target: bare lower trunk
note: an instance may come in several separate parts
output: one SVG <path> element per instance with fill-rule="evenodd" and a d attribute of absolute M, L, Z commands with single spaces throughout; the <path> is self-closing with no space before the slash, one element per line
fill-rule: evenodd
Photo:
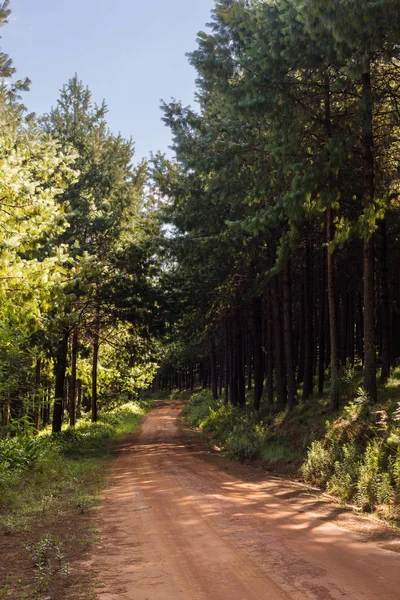
<path fill-rule="evenodd" d="M 376 344 L 375 321 L 375 236 L 368 231 L 364 235 L 364 390 L 372 401 L 377 401 L 376 370 Z M 373 145 L 373 104 L 370 65 L 370 61 L 366 60 L 365 70 L 362 79 L 363 96 L 362 101 L 362 123 L 363 127 L 361 149 L 363 160 L 364 184 L 364 207 L 366 211 L 373 205 L 375 193 L 375 181 Z"/>
<path fill-rule="evenodd" d="M 69 409 L 70 425 L 71 427 L 75 426 L 76 420 L 76 401 L 77 379 L 77 364 L 78 342 L 78 333 L 75 329 L 73 336 L 72 342 L 71 371 L 71 376 L 70 399 Z"/>
<path fill-rule="evenodd" d="M 284 299 L 284 340 L 286 367 L 287 391 L 287 399 L 289 408 L 293 408 L 297 403 L 297 392 L 295 374 L 293 344 L 292 317 L 292 301 L 291 284 L 290 263 L 289 259 L 284 266 L 283 277 Z"/>
<path fill-rule="evenodd" d="M 69 335 L 68 331 L 66 331 L 62 339 L 59 343 L 56 360 L 56 368 L 55 397 L 52 427 L 53 432 L 60 432 L 62 427 L 63 406 L 65 382 L 65 376 L 67 364 L 68 341 Z"/>

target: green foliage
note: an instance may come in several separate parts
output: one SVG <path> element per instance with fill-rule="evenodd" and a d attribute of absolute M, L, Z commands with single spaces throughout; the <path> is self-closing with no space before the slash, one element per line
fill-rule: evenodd
<path fill-rule="evenodd" d="M 225 441 L 225 445 L 229 455 L 233 458 L 239 461 L 250 459 L 254 459 L 260 456 L 262 447 L 262 435 L 257 429 L 247 428 L 242 425 L 241 427 L 235 427 L 233 431 L 228 435 Z"/>
<path fill-rule="evenodd" d="M 35 544 L 27 548 L 30 552 L 34 565 L 36 585 L 36 591 L 40 594 L 48 585 L 52 577 L 57 574 L 61 574 L 67 577 L 69 574 L 69 564 L 65 561 L 61 542 L 48 535 L 40 540 Z"/>
<path fill-rule="evenodd" d="M 80 460 L 103 455 L 108 443 L 116 436 L 133 430 L 139 423 L 150 403 L 128 403 L 108 413 L 100 413 L 98 423 L 92 423 L 83 420 L 79 422 L 75 428 L 70 427 L 57 434 L 44 434 L 34 438 L 8 437 L 0 439 L 0 499 L 1 492 L 10 487 L 15 487 L 23 477 L 51 476 L 55 465 L 61 466 L 66 459 Z M 68 469 L 68 461 L 65 461 L 65 469 Z"/>
<path fill-rule="evenodd" d="M 327 490 L 344 501 L 352 500 L 357 489 L 357 483 L 359 478 L 361 465 L 360 462 L 359 451 L 354 443 L 344 445 L 340 452 L 339 460 L 336 460 L 334 464 L 334 471 L 327 483 Z"/>
<path fill-rule="evenodd" d="M 297 459 L 296 453 L 285 439 L 267 432 L 265 427 L 262 423 L 256 424 L 254 416 L 250 407 L 241 408 L 213 400 L 210 390 L 203 390 L 191 396 L 182 413 L 184 420 L 192 426 L 211 433 L 213 441 L 223 447 L 231 458 L 240 461 L 261 458 L 272 465 L 278 462 L 289 462 Z"/>
<path fill-rule="evenodd" d="M 377 439 L 368 443 L 360 469 L 357 485 L 357 503 L 365 509 L 372 510 L 378 505 L 383 504 L 392 504 L 394 497 L 394 491 L 391 483 L 389 474 L 384 471 L 384 451 L 382 442 Z"/>
<path fill-rule="evenodd" d="M 307 457 L 301 468 L 302 475 L 306 481 L 314 485 L 322 486 L 326 484 L 332 474 L 334 467 L 334 457 L 331 451 L 325 448 L 323 442 L 316 440 L 312 444 L 307 455 Z"/>
<path fill-rule="evenodd" d="M 203 390 L 192 395 L 189 401 L 184 408 L 182 412 L 182 415 L 186 422 L 190 424 L 193 427 L 197 427 L 202 428 L 212 409 L 216 407 L 216 405 L 212 397 L 210 390 Z"/>
<path fill-rule="evenodd" d="M 15 476 L 29 470 L 37 465 L 39 461 L 44 459 L 48 450 L 46 446 L 46 440 L 42 438 L 26 439 L 19 437 L 13 437 L 0 439 L 0 488 L 14 480 Z"/>

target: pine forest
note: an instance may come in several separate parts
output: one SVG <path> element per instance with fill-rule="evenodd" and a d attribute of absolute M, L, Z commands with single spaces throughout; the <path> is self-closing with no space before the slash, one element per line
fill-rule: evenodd
<path fill-rule="evenodd" d="M 335 507 L 325 520 L 341 510 L 378 528 L 374 538 L 399 552 L 400 483 L 400 0 L 216 0 L 208 25 L 199 32 L 187 59 L 196 79 L 196 95 L 191 105 L 164 97 L 158 114 L 173 139 L 170 150 L 142 158 L 135 153 L 135 140 L 113 132 L 108 122 L 108 108 L 75 73 L 65 82 L 53 107 L 45 114 L 29 113 L 30 79 L 20 77 L 6 47 L 0 54 L 0 531 L 0 597 L 20 599 L 148 598 L 154 600 L 223 599 L 227 585 L 233 585 L 231 599 L 326 600 L 342 597 L 386 600 L 400 598 L 398 554 L 380 556 L 385 587 L 376 593 L 370 568 L 371 583 L 347 583 L 346 576 L 316 575 L 315 587 L 282 566 L 286 553 L 295 552 L 296 540 L 284 551 L 270 534 L 260 555 L 276 587 L 262 588 L 255 575 L 246 575 L 245 559 L 223 547 L 220 535 L 213 551 L 206 544 L 190 503 L 203 493 L 201 469 L 222 469 L 222 475 L 212 474 L 208 502 L 217 494 L 232 493 L 231 486 L 269 476 L 268 493 L 291 494 L 299 511 L 313 510 L 305 490 Z M 131 538 L 109 538 L 113 521 L 128 531 L 127 513 L 134 510 L 150 523 L 158 501 L 161 520 L 170 528 L 160 539 L 198 536 L 199 542 L 180 585 L 152 590 L 160 566 L 145 554 L 146 569 L 122 575 L 116 561 L 102 586 L 103 567 L 110 558 L 107 550 L 94 550 L 97 527 L 115 553 Z M 111 477 L 142 482 L 134 509 L 115 483 L 116 510 L 103 493 L 111 469 Z M 237 512 L 220 528 L 243 553 L 250 542 L 236 542 Z M 7 29 L 13 3 L 5 0 L 0 5 L 0 24 Z M 97 572 L 79 567 L 95 551 Z M 177 461 L 170 487 L 163 481 L 170 461 Z M 192 590 L 198 569 L 209 583 Z M 181 469 L 192 470 L 176 493 Z M 237 495 L 236 502 L 250 511 L 250 499 Z M 244 579 L 232 584 L 240 564 Z M 345 561 L 362 560 L 355 550 Z M 298 538 L 308 548 L 317 541 Z M 200 519 L 212 518 L 203 506 Z M 221 568 L 221 580 L 211 573 Z"/>

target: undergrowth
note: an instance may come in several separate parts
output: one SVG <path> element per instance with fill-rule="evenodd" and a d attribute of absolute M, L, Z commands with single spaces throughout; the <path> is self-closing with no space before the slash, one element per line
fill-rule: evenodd
<path fill-rule="evenodd" d="M 360 373 L 347 371 L 343 377 L 342 398 L 346 402 L 341 410 L 332 414 L 329 405 L 329 394 L 325 393 L 322 397 L 315 396 L 290 411 L 277 412 L 275 408 L 264 405 L 261 413 L 256 419 L 250 402 L 242 408 L 224 404 L 222 400 L 213 400 L 210 390 L 203 390 L 192 395 L 183 411 L 183 419 L 191 426 L 210 433 L 217 444 L 225 448 L 229 456 L 237 460 L 260 459 L 267 464 L 280 466 L 293 465 L 292 473 L 297 473 L 308 483 L 321 487 L 344 502 L 351 502 L 364 511 L 374 512 L 393 521 L 399 520 L 400 486 L 400 369 L 395 371 L 385 387 L 381 387 L 379 395 L 380 403 L 374 405 L 358 386 Z"/>
<path fill-rule="evenodd" d="M 30 437 L 26 434 L 0 439 L 0 512 L 3 528 L 9 533 L 16 529 L 28 528 L 30 519 L 37 513 L 51 511 L 59 508 L 61 504 L 65 507 L 66 500 L 81 513 L 94 504 L 92 495 L 100 485 L 104 464 L 109 455 L 110 441 L 133 430 L 140 422 L 150 403 L 143 402 L 126 404 L 108 413 L 100 413 L 98 423 L 92 423 L 84 419 L 79 422 L 75 428 L 67 428 L 56 434 L 46 432 L 36 437 Z M 85 482 L 88 477 L 94 485 L 89 494 L 85 486 Z"/>
<path fill-rule="evenodd" d="M 183 418 L 189 425 L 211 433 L 215 442 L 225 448 L 229 456 L 239 461 L 260 458 L 272 464 L 280 462 L 285 463 L 296 462 L 299 457 L 295 449 L 282 437 L 278 434 L 267 430 L 264 422 L 256 420 L 253 412 L 249 406 L 243 407 L 235 407 L 225 404 L 220 400 L 214 401 L 210 390 L 203 390 L 194 394 L 184 408 L 182 414 Z"/>

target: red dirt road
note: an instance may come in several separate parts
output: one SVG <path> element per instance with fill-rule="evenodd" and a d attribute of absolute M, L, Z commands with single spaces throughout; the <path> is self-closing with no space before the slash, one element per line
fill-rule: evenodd
<path fill-rule="evenodd" d="M 346 598 L 350 600 L 400 600 L 400 555 L 368 540 L 373 536 L 390 545 L 390 533 L 379 525 L 375 533 L 362 523 L 357 534 L 345 528 L 352 525 L 339 507 L 320 500 L 296 484 L 269 477 L 258 469 L 233 463 L 208 452 L 197 436 L 179 425 L 180 402 L 160 403 L 145 419 L 140 430 L 123 443 L 112 467 L 104 505 L 101 512 L 102 538 L 93 560 L 97 576 L 98 600 L 333 600 Z"/>

